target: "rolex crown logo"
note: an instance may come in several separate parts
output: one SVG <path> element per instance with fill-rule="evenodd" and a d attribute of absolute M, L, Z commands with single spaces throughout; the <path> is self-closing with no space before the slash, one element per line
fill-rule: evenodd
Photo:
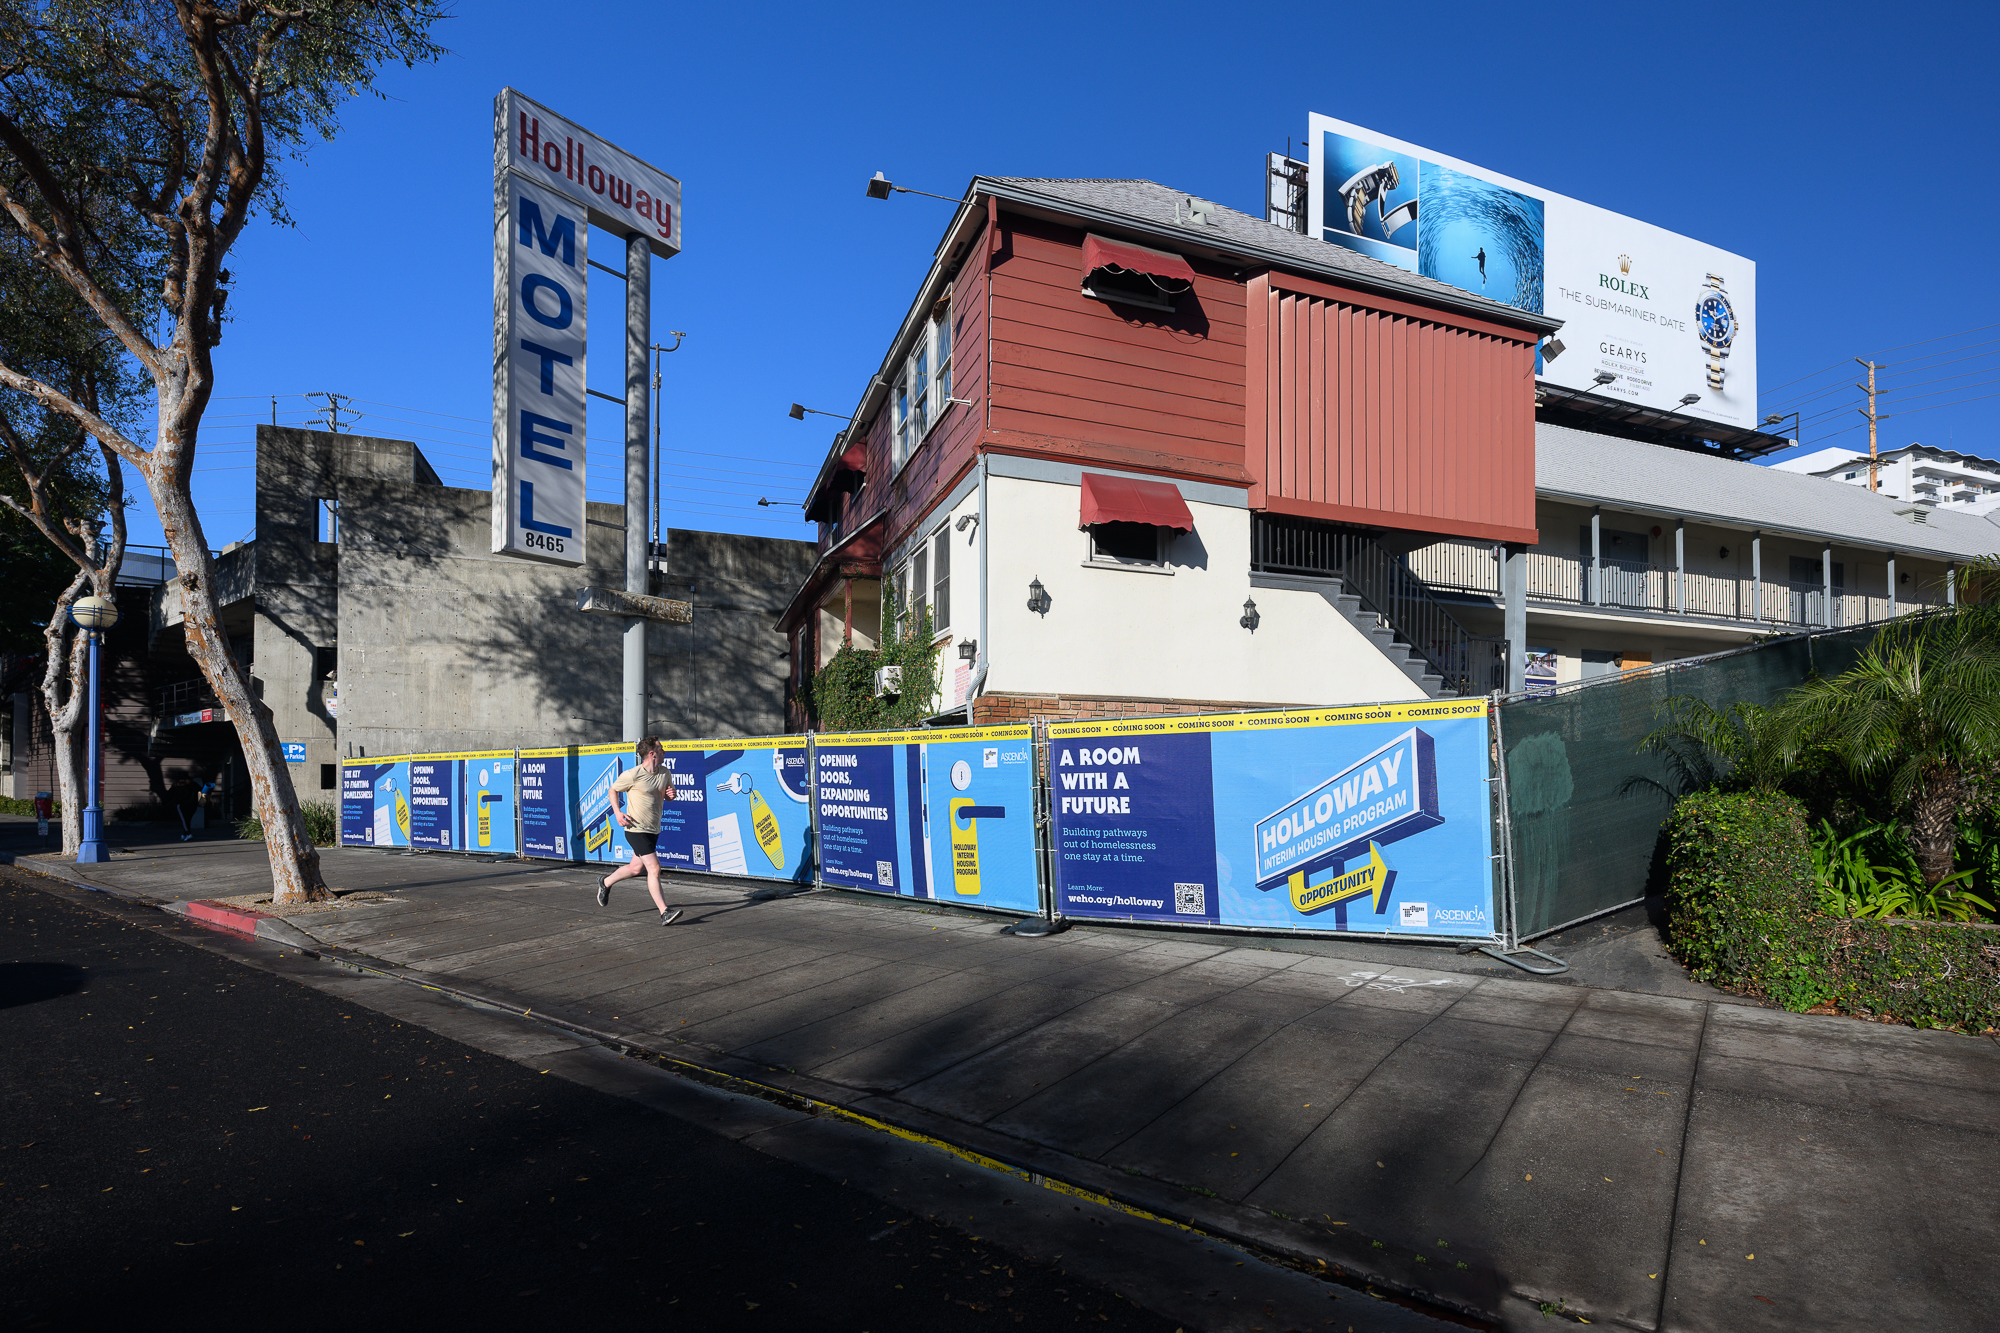
<path fill-rule="evenodd" d="M 1631 258 L 1627 255 L 1622 254 L 1618 256 L 1619 266 L 1622 274 L 1628 274 L 1631 272 L 1632 262 Z"/>

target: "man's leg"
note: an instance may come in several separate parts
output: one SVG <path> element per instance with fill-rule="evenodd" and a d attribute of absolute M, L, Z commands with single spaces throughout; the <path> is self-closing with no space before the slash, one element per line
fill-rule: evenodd
<path fill-rule="evenodd" d="M 668 909 L 661 892 L 660 883 L 661 868 L 657 854 L 642 857 L 647 879 L 647 886 L 653 901 L 660 912 L 665 913 Z"/>

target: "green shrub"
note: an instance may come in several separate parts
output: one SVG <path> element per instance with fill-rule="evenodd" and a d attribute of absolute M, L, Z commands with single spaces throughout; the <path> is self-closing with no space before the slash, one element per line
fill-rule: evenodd
<path fill-rule="evenodd" d="M 36 814 L 33 798 L 0 797 L 0 813 L 31 817 Z M 53 801 L 53 817 L 60 818 L 61 810 L 61 803 L 59 799 Z"/>
<path fill-rule="evenodd" d="M 1974 921 L 1993 911 L 1992 903 L 1972 890 L 1981 867 L 1976 863 L 1932 885 L 1927 885 L 1900 826 L 1892 824 L 1868 824 L 1843 838 L 1828 820 L 1822 819 L 1811 837 L 1814 875 L 1822 909 L 1827 915 L 1860 918 L 1910 917 L 1931 920 Z M 1961 849 L 1970 842 L 1977 853 L 1982 849 L 1975 829 L 1960 837 Z"/>
<path fill-rule="evenodd" d="M 301 810 L 308 835 L 314 846 L 332 846 L 339 841 L 339 818 L 337 809 L 329 803 L 301 803 Z M 264 829 L 258 816 L 253 813 L 236 821 L 235 830 L 238 837 L 246 840 L 265 841 Z"/>
<path fill-rule="evenodd" d="M 1697 794 L 1680 800 L 1668 825 L 1670 944 L 1695 979 L 1773 1001 L 1794 1012 L 1815 1010 L 1974 1032 L 2000 1028 L 2000 926 L 1828 914 L 1802 807 L 1789 796 L 1738 792 Z M 1851 892 L 1865 892 L 1885 874 L 1901 879 L 1905 869 L 1871 862 L 1861 835 L 1841 843 L 1827 827 L 1819 867 Z"/>
<path fill-rule="evenodd" d="M 1810 1009 L 1823 1001 L 1809 956 L 1794 939 L 1798 924 L 1816 915 L 1819 909 L 1803 806 L 1786 795 L 1749 792 L 1692 794 L 1678 802 L 1668 824 L 1668 920 L 1674 949 L 1696 979 L 1767 995 L 1791 1009 Z"/>

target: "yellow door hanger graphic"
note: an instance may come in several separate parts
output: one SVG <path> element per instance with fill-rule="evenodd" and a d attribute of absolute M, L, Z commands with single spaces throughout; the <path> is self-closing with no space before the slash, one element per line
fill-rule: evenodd
<path fill-rule="evenodd" d="M 760 847 L 775 868 L 782 871 L 785 867 L 786 859 L 781 828 L 767 800 L 755 787 L 751 775 L 735 771 L 723 782 L 716 785 L 716 790 L 747 796 L 753 832 Z"/>
<path fill-rule="evenodd" d="M 978 821 L 983 818 L 994 819 L 1006 817 L 1006 808 L 1001 806 L 981 806 L 970 797 L 952 797 L 949 803 L 949 823 L 952 853 L 954 891 L 961 896 L 979 896 L 981 889 L 978 843 Z"/>
<path fill-rule="evenodd" d="M 410 808 L 403 792 L 391 781 L 390 789 L 394 796 L 394 805 L 396 825 L 405 841 L 409 839 L 411 831 L 411 817 Z"/>
<path fill-rule="evenodd" d="M 1301 914 L 1310 915 L 1355 898 L 1371 898 L 1374 911 L 1381 914 L 1395 874 L 1383 858 L 1379 844 L 1370 841 L 1368 859 L 1352 869 L 1346 869 L 1319 883 L 1308 885 L 1306 871 L 1300 870 L 1290 875 L 1287 882 L 1292 904 Z"/>

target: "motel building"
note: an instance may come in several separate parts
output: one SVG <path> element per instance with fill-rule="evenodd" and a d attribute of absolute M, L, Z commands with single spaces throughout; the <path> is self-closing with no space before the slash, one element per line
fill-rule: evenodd
<path fill-rule="evenodd" d="M 1955 564 L 2000 549 L 2000 525 L 1750 461 L 1793 442 L 1536 382 L 1536 345 L 1561 324 L 1148 181 L 977 178 L 944 233 L 929 271 L 810 488 L 805 516 L 818 524 L 817 558 L 778 622 L 790 645 L 791 727 L 811 724 L 798 690 L 845 642 L 871 648 L 921 601 L 931 608 L 942 664 L 939 724 L 1403 700 L 1526 688 L 1529 680 L 1567 682 L 1740 646 L 1762 635 L 1875 622 L 1950 599 Z"/>

